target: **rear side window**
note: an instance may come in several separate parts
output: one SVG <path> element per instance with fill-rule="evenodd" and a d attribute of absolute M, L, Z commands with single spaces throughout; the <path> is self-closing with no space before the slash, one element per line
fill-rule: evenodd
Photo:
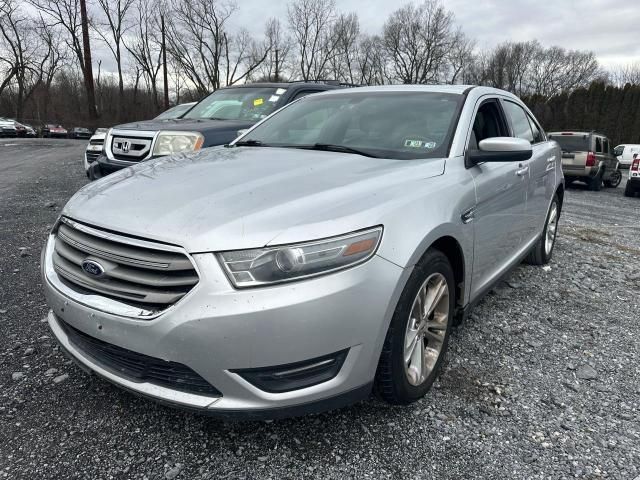
<path fill-rule="evenodd" d="M 507 114 L 511 120 L 513 130 L 513 134 L 515 137 L 524 139 L 534 144 L 534 138 L 527 114 L 519 105 L 509 101 L 505 101 L 504 104 Z"/>
<path fill-rule="evenodd" d="M 603 138 L 603 151 L 608 154 L 609 152 L 610 154 L 609 145 L 609 140 L 605 138 L 604 140 Z"/>
<path fill-rule="evenodd" d="M 550 139 L 556 141 L 560 146 L 563 152 L 586 152 L 591 150 L 589 142 L 589 135 L 557 134 L 548 136 Z"/>
<path fill-rule="evenodd" d="M 622 146 L 616 146 L 614 150 L 614 155 L 619 156 L 623 155 L 624 149 L 626 147 Z"/>
<path fill-rule="evenodd" d="M 596 153 L 603 153 L 602 140 L 600 137 L 595 137 L 595 147 Z"/>
<path fill-rule="evenodd" d="M 541 130 L 538 126 L 534 119 L 531 116 L 527 115 L 533 135 L 533 143 L 539 143 L 545 141 L 544 136 Z"/>

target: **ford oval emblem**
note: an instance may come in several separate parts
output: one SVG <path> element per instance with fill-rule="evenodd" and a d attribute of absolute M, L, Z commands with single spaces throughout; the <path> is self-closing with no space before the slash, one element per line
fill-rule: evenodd
<path fill-rule="evenodd" d="M 91 276 L 96 277 L 101 277 L 105 272 L 105 271 L 102 265 L 94 260 L 87 259 L 82 262 L 81 266 L 84 272 Z"/>

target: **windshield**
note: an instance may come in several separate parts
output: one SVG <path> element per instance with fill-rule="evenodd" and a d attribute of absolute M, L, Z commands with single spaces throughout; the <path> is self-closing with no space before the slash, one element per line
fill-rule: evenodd
<path fill-rule="evenodd" d="M 154 118 L 156 119 L 175 119 L 180 117 L 190 109 L 194 104 L 192 103 L 183 104 L 177 105 L 167 110 L 159 115 Z"/>
<path fill-rule="evenodd" d="M 279 99 L 286 92 L 286 88 L 256 87 L 245 87 L 241 88 L 227 88 L 216 91 L 194 106 L 183 118 L 200 119 L 242 120 L 256 122 L 267 116 L 274 110 Z"/>
<path fill-rule="evenodd" d="M 560 146 L 562 151 L 569 152 L 584 152 L 590 150 L 589 143 L 589 136 L 584 134 L 578 135 L 567 135 L 553 134 L 548 137 L 552 140 L 556 141 Z"/>
<path fill-rule="evenodd" d="M 463 99 L 463 95 L 429 92 L 362 92 L 351 91 L 343 93 L 308 97 L 292 104 L 254 129 L 251 133 L 242 139 L 240 143 L 269 146 L 300 148 L 334 149 L 378 157 L 397 159 L 413 159 L 442 157 L 447 155 L 451 137 Z"/>

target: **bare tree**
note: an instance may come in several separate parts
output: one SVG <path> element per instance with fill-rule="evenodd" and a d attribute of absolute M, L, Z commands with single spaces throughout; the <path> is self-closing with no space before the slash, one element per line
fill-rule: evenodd
<path fill-rule="evenodd" d="M 131 26 L 125 22 L 128 13 L 134 4 L 134 0 L 96 0 L 100 10 L 100 17 L 92 22 L 92 26 L 102 41 L 108 48 L 115 59 L 118 78 L 118 96 L 117 115 L 121 120 L 123 112 L 124 90 L 123 65 L 122 51 L 123 49 L 123 38 L 127 31 Z"/>
<path fill-rule="evenodd" d="M 391 83 L 392 79 L 388 69 L 389 61 L 387 57 L 382 38 L 379 36 L 362 36 L 359 42 L 357 63 L 358 73 L 358 79 L 357 83 L 368 85 L 379 85 Z"/>
<path fill-rule="evenodd" d="M 141 72 L 147 86 L 150 90 L 156 109 L 160 111 L 160 106 L 158 98 L 158 76 L 162 64 L 161 59 L 162 52 L 160 46 L 157 36 L 158 18 L 154 3 L 150 0 L 138 0 L 135 4 L 136 17 L 135 18 L 135 24 L 127 38 L 123 44 L 134 60 L 139 69 L 135 71 Z M 138 76 L 136 82 L 140 80 Z"/>
<path fill-rule="evenodd" d="M 397 79 L 403 83 L 421 84 L 437 82 L 446 62 L 448 52 L 452 42 L 453 16 L 437 0 L 428 0 L 419 5 L 408 4 L 395 11 L 384 25 L 384 43 L 392 64 Z"/>
<path fill-rule="evenodd" d="M 359 51 L 358 53 L 360 28 L 358 17 L 354 12 L 349 14 L 340 14 L 337 18 L 333 26 L 332 33 L 336 47 L 335 55 L 330 59 L 331 75 L 334 79 L 340 80 L 351 84 L 358 82 L 357 60 L 359 55 Z"/>
<path fill-rule="evenodd" d="M 532 63 L 531 76 L 531 85 L 530 90 L 540 95 L 548 97 L 586 85 L 594 79 L 599 73 L 599 66 L 593 52 L 567 51 L 563 48 L 554 46 L 546 49 L 539 48 Z"/>
<path fill-rule="evenodd" d="M 613 69 L 611 73 L 611 79 L 616 85 L 623 86 L 627 84 L 636 85 L 640 85 L 640 62 L 635 62 L 624 65 L 618 66 Z"/>
<path fill-rule="evenodd" d="M 299 62 L 299 72 L 305 81 L 321 79 L 326 76 L 329 64 L 337 53 L 338 43 L 338 37 L 333 32 L 336 20 L 334 0 L 297 0 L 288 5 L 288 14 L 289 26 L 296 46 Z"/>
<path fill-rule="evenodd" d="M 235 3 L 216 0 L 193 0 L 188 2 L 177 0 L 173 2 L 172 21 L 167 30 L 167 48 L 174 61 L 183 71 L 185 76 L 200 94 L 242 81 L 254 73 L 267 57 L 272 46 L 256 43 L 245 29 L 233 35 L 227 29 L 228 20 L 237 8 Z"/>
<path fill-rule="evenodd" d="M 90 54 L 88 36 L 83 34 L 83 17 L 82 0 L 26 0 L 50 20 L 46 23 L 51 27 L 59 26 L 66 31 L 65 42 L 76 56 L 77 63 L 83 75 L 89 118 L 94 122 L 97 118 L 95 95 Z"/>
<path fill-rule="evenodd" d="M 264 61 L 250 77 L 252 80 L 256 78 L 266 81 L 273 81 L 277 82 L 289 77 L 293 69 L 292 61 L 293 57 L 292 45 L 292 41 L 277 18 L 271 18 L 266 22 L 264 44 L 264 50 L 268 49 L 268 53 Z"/>
<path fill-rule="evenodd" d="M 474 60 L 474 52 L 475 42 L 464 34 L 463 29 L 458 29 L 452 37 L 451 46 L 447 55 L 448 71 L 446 82 L 454 85 L 460 81 L 467 83 L 470 76 L 469 72 L 472 67 Z"/>

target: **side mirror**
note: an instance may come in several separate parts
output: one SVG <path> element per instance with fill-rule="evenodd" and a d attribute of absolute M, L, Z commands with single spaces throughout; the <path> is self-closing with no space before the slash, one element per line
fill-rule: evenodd
<path fill-rule="evenodd" d="M 467 153 L 467 162 L 469 167 L 484 162 L 503 162 L 522 161 L 530 159 L 532 155 L 532 147 L 529 141 L 520 138 L 508 137 L 493 137 L 479 141 L 479 150 L 469 150 Z"/>

